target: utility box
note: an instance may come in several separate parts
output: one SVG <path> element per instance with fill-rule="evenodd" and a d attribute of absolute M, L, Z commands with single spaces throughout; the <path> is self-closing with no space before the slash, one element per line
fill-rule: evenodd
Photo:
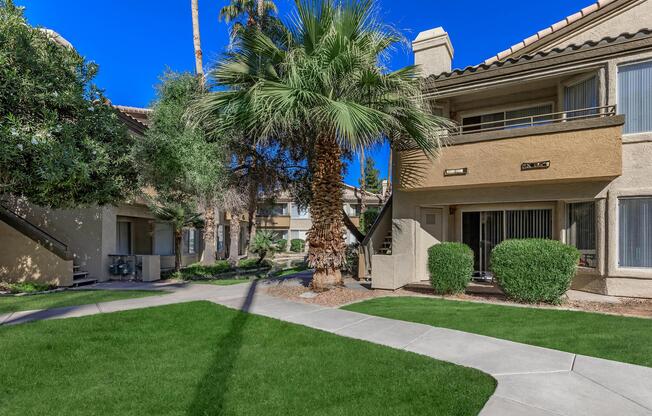
<path fill-rule="evenodd" d="M 156 281 L 160 280 L 160 255 L 141 255 L 142 274 L 141 279 L 144 282 L 149 282 Z"/>

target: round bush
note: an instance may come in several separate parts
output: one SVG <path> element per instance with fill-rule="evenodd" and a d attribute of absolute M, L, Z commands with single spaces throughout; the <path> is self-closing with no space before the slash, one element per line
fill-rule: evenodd
<path fill-rule="evenodd" d="M 561 301 L 561 296 L 570 288 L 571 282 L 575 274 L 580 257 L 580 253 L 576 248 L 554 240 L 534 239 L 522 239 L 518 240 L 505 240 L 492 251 L 491 260 L 491 268 L 499 284 L 508 297 L 517 301 L 529 303 L 543 302 L 557 304 Z"/>
<path fill-rule="evenodd" d="M 299 253 L 304 251 L 305 249 L 305 241 L 301 239 L 292 239 L 290 242 L 290 249 L 292 252 Z"/>
<path fill-rule="evenodd" d="M 472 277 L 474 265 L 474 256 L 473 251 L 466 245 L 461 243 L 446 242 L 435 245 L 429 248 L 428 253 L 428 266 L 432 285 L 437 292 L 444 294 L 464 292 Z"/>
<path fill-rule="evenodd" d="M 277 247 L 279 252 L 284 252 L 287 250 L 288 242 L 286 239 L 281 239 L 277 240 Z"/>

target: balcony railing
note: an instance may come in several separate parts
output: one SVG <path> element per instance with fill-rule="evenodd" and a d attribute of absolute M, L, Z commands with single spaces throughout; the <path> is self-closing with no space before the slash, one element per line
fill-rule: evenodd
<path fill-rule="evenodd" d="M 450 133 L 453 136 L 465 134 L 471 134 L 518 128 L 531 127 L 555 123 L 561 123 L 571 121 L 612 116 L 616 115 L 616 105 L 606 106 L 594 107 L 568 111 L 522 117 L 509 119 L 488 121 L 474 124 L 460 125 L 453 128 Z"/>

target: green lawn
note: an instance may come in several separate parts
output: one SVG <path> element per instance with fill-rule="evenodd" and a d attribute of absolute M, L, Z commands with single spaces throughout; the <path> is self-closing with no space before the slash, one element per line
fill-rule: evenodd
<path fill-rule="evenodd" d="M 307 265 L 300 265 L 290 268 L 281 270 L 274 274 L 274 277 L 283 277 L 288 276 L 299 273 L 310 269 L 308 267 Z"/>
<path fill-rule="evenodd" d="M 137 298 L 164 294 L 168 292 L 152 291 L 143 291 L 127 290 L 123 291 L 111 290 L 69 290 L 61 292 L 56 292 L 47 294 L 24 296 L 4 296 L 0 297 L 0 313 L 6 313 L 19 311 L 45 309 L 88 304 L 124 299 Z"/>
<path fill-rule="evenodd" d="M 454 329 L 585 355 L 652 367 L 652 320 L 572 311 L 526 308 L 436 299 L 406 297 L 379 298 L 347 306 L 343 309 L 384 317 Z"/>
<path fill-rule="evenodd" d="M 0 327 L 0 414 L 43 415 L 327 415 L 476 415 L 494 390 L 496 381 L 483 373 L 414 354 L 229 309 L 206 302 L 195 302 L 79 318 L 38 322 L 10 327 Z"/>
<path fill-rule="evenodd" d="M 248 283 L 252 281 L 249 279 L 212 279 L 210 280 L 194 280 L 189 282 L 196 284 L 206 284 L 222 286 L 228 286 L 237 284 Z"/>

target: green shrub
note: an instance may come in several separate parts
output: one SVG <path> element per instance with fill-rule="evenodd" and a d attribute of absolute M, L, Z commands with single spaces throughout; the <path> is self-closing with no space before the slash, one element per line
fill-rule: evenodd
<path fill-rule="evenodd" d="M 292 252 L 299 253 L 304 251 L 305 247 L 305 241 L 301 239 L 292 239 L 290 243 L 290 249 Z"/>
<path fill-rule="evenodd" d="M 561 301 L 561 297 L 570 287 L 571 281 L 575 275 L 580 256 L 579 251 L 573 247 L 554 240 L 532 239 L 505 240 L 492 251 L 491 268 L 500 286 L 508 297 L 517 301 L 531 303 L 544 302 L 557 304 Z"/>
<path fill-rule="evenodd" d="M 0 282 L 0 291 L 8 292 L 13 294 L 22 293 L 29 293 L 40 292 L 49 290 L 57 288 L 56 286 L 47 284 L 43 284 L 30 282 L 22 282 L 16 283 Z"/>
<path fill-rule="evenodd" d="M 437 292 L 442 294 L 457 293 L 464 292 L 472 277 L 474 265 L 474 255 L 472 250 L 465 244 L 452 242 L 445 242 L 430 247 L 428 251 L 428 268 L 432 285 Z"/>
<path fill-rule="evenodd" d="M 212 277 L 222 273 L 232 271 L 232 270 L 227 260 L 220 260 L 211 265 L 203 265 L 199 263 L 195 263 L 186 267 L 181 269 L 180 272 L 173 274 L 173 277 L 185 280 L 191 280 L 195 278 L 203 278 Z"/>
<path fill-rule="evenodd" d="M 284 252 L 287 250 L 288 242 L 286 239 L 280 239 L 276 241 L 278 252 Z"/>
<path fill-rule="evenodd" d="M 346 263 L 342 266 L 342 271 L 349 273 L 354 276 L 358 276 L 359 254 L 359 243 L 347 244 L 345 253 Z"/>
<path fill-rule="evenodd" d="M 271 265 L 271 263 L 269 260 L 265 260 L 261 263 L 259 263 L 259 260 L 254 258 L 246 258 L 248 259 L 243 259 L 239 261 L 238 266 L 238 268 L 243 269 L 249 269 L 263 267 L 267 267 Z"/>
<path fill-rule="evenodd" d="M 360 230 L 363 234 L 367 234 L 369 230 L 375 222 L 379 216 L 380 212 L 377 208 L 369 208 L 361 215 L 360 222 Z"/>

